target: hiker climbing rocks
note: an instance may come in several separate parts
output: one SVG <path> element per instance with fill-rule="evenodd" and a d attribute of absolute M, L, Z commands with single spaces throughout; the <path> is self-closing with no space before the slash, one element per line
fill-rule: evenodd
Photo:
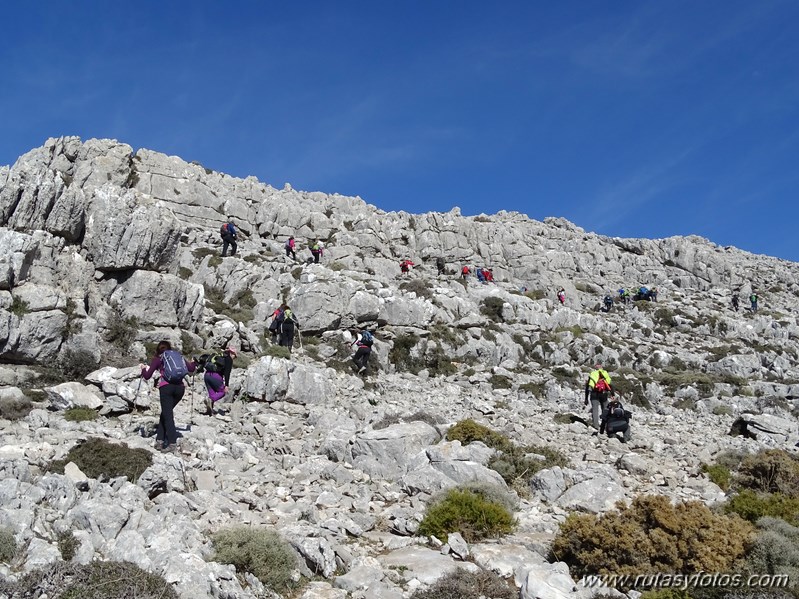
<path fill-rule="evenodd" d="M 650 301 L 657 302 L 658 292 L 657 288 L 652 288 L 650 291 L 649 297 Z"/>
<path fill-rule="evenodd" d="M 613 306 L 613 300 L 609 292 L 604 297 L 603 301 L 605 310 L 608 314 L 611 310 Z"/>
<path fill-rule="evenodd" d="M 294 260 L 296 260 L 295 245 L 295 240 L 293 236 L 290 236 L 284 245 L 286 256 L 287 258 L 290 254 Z"/>
<path fill-rule="evenodd" d="M 234 226 L 232 217 L 229 217 L 228 221 L 221 226 L 220 233 L 223 242 L 222 257 L 226 257 L 228 246 L 231 246 L 231 256 L 235 256 L 237 249 L 237 239 L 238 233 L 235 226 Z"/>
<path fill-rule="evenodd" d="M 631 431 L 629 423 L 630 416 L 630 412 L 626 411 L 620 401 L 614 397 L 607 404 L 602 413 L 600 429 L 599 433 L 606 433 L 608 437 L 613 437 L 622 432 L 622 437 L 621 442 L 625 443 L 631 439 Z"/>
<path fill-rule="evenodd" d="M 566 300 L 565 290 L 562 286 L 557 292 L 557 298 L 561 305 L 565 305 L 565 298 Z"/>
<path fill-rule="evenodd" d="M 204 354 L 196 361 L 200 369 L 205 371 L 204 380 L 208 395 L 205 401 L 206 415 L 212 415 L 214 404 L 225 397 L 229 383 L 230 372 L 233 360 L 236 356 L 236 351 L 233 347 L 224 349 L 222 353 L 212 354 Z"/>
<path fill-rule="evenodd" d="M 734 292 L 732 298 L 731 302 L 732 304 L 733 310 L 737 312 L 739 308 L 740 299 L 739 296 L 738 292 Z"/>
<path fill-rule="evenodd" d="M 313 258 L 313 263 L 319 263 L 321 258 L 323 254 L 324 249 L 320 241 L 317 239 L 311 244 L 310 248 Z"/>
<path fill-rule="evenodd" d="M 161 375 L 158 384 L 161 413 L 156 434 L 156 443 L 160 450 L 166 452 L 174 452 L 177 448 L 177 432 L 174 419 L 174 408 L 185 394 L 185 387 L 183 381 L 186 375 L 196 370 L 196 365 L 193 361 L 187 362 L 179 352 L 173 349 L 169 341 L 163 340 L 157 346 L 155 355 L 152 359 L 149 366 L 141 364 L 141 375 L 144 380 L 149 380 L 157 370 Z"/>
<path fill-rule="evenodd" d="M 467 279 L 471 273 L 469 266 L 465 265 L 464 265 L 461 270 L 461 276 L 463 280 Z"/>
<path fill-rule="evenodd" d="M 601 365 L 597 364 L 589 376 L 585 386 L 585 396 L 584 405 L 588 405 L 590 397 L 591 404 L 592 420 L 592 424 L 595 429 L 599 429 L 600 423 L 600 417 L 607 404 L 609 395 L 614 395 L 611 385 L 611 378 Z"/>
<path fill-rule="evenodd" d="M 758 297 L 756 293 L 752 292 L 749 298 L 750 300 L 751 308 L 751 312 L 757 312 L 758 306 Z"/>
<path fill-rule="evenodd" d="M 372 350 L 373 340 L 373 334 L 367 330 L 362 330 L 359 335 L 357 331 L 354 331 L 356 339 L 352 342 L 358 348 L 352 358 L 353 361 L 358 368 L 358 374 L 365 374 L 367 369 L 368 360 Z"/>
<path fill-rule="evenodd" d="M 484 269 L 483 272 L 484 277 L 486 283 L 493 283 L 494 281 L 493 271 L 490 269 Z"/>
<path fill-rule="evenodd" d="M 436 265 L 438 273 L 439 276 L 445 274 L 445 268 L 446 266 L 445 261 L 443 257 L 438 257 L 436 260 Z"/>
<path fill-rule="evenodd" d="M 486 285 L 486 281 L 484 272 L 483 268 L 477 268 L 476 270 L 476 274 L 478 281 Z"/>
<path fill-rule="evenodd" d="M 271 334 L 272 338 L 272 343 L 278 343 L 279 340 L 278 337 L 280 321 L 283 312 L 286 308 L 286 304 L 282 304 L 274 310 L 271 316 L 272 320 L 270 324 L 268 329 Z"/>
<path fill-rule="evenodd" d="M 295 332 L 295 328 L 299 328 L 299 324 L 291 309 L 286 305 L 284 305 L 284 309 L 278 318 L 279 324 L 279 345 L 287 347 L 290 353 L 292 350 Z"/>
<path fill-rule="evenodd" d="M 400 262 L 400 265 L 401 273 L 404 274 L 408 273 L 410 269 L 411 268 L 416 265 L 409 259 L 404 259 L 404 260 Z"/>

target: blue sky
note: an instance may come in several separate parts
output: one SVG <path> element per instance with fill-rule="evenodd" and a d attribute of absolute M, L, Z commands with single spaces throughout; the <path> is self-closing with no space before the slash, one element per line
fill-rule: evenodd
<path fill-rule="evenodd" d="M 460 206 L 465 215 L 516 209 L 537 219 L 561 215 L 589 230 L 612 236 L 645 237 L 698 234 L 720 244 L 799 261 L 794 229 L 799 217 L 799 45 L 799 3 L 790 0 L 555 2 L 529 1 L 281 2 L 56 2 L 47 0 L 4 4 L 4 33 L 0 46 L 0 164 L 12 164 L 18 156 L 53 136 L 108 137 L 181 157 L 236 176 L 253 175 L 273 185 L 359 196 L 383 209 L 417 212 Z"/>

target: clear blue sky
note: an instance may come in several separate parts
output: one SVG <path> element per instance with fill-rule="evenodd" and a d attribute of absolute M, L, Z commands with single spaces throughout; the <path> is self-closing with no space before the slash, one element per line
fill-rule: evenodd
<path fill-rule="evenodd" d="M 254 175 L 274 186 L 357 195 L 383 209 L 417 212 L 460 206 L 465 214 L 515 209 L 537 219 L 561 215 L 589 230 L 613 236 L 648 237 L 697 234 L 751 251 L 799 261 L 796 230 L 799 219 L 799 1 L 790 0 L 589 1 L 319 1 L 65 2 L 48 1 L 4 3 L 0 53 L 0 164 L 11 164 L 21 154 L 54 136 L 107 137 L 185 158 L 236 176 Z"/>

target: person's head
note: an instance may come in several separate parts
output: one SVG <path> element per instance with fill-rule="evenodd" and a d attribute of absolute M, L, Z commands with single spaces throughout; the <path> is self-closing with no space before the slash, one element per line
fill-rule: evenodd
<path fill-rule="evenodd" d="M 290 240 L 294 240 L 295 239 L 294 236 L 290 236 L 289 238 Z"/>
<path fill-rule="evenodd" d="M 597 370 L 602 370 L 602 365 L 600 364 L 595 364 L 594 367 Z"/>
<path fill-rule="evenodd" d="M 161 356 L 164 352 L 172 349 L 171 343 L 167 340 L 163 340 L 158 343 L 156 350 L 156 355 Z"/>
<path fill-rule="evenodd" d="M 228 216 L 227 221 L 232 224 L 233 222 L 233 218 L 232 216 Z"/>
<path fill-rule="evenodd" d="M 236 358 L 237 356 L 237 351 L 234 347 L 230 346 L 225 349 L 225 350 L 232 358 Z"/>

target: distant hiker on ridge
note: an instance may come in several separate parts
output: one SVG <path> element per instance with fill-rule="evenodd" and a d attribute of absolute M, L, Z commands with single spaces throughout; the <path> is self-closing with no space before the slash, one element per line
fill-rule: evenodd
<path fill-rule="evenodd" d="M 565 290 L 562 286 L 557 292 L 557 298 L 561 305 L 565 305 L 565 298 L 566 300 Z"/>
<path fill-rule="evenodd" d="M 584 405 L 588 405 L 590 396 L 593 427 L 598 430 L 600 426 L 600 417 L 606 406 L 609 395 L 615 395 L 611 386 L 611 378 L 600 364 L 596 364 L 594 369 L 589 376 L 585 386 L 585 396 Z"/>
<path fill-rule="evenodd" d="M 231 246 L 231 256 L 235 256 L 237 251 L 237 239 L 238 233 L 233 223 L 232 217 L 229 217 L 227 222 L 220 227 L 220 234 L 223 242 L 222 257 L 226 257 L 228 246 Z"/>
<path fill-rule="evenodd" d="M 272 343 L 279 343 L 278 335 L 281 315 L 286 308 L 286 304 L 280 304 L 273 312 L 271 316 L 272 320 L 270 324 L 268 329 L 271 334 L 272 338 Z"/>
<path fill-rule="evenodd" d="M 324 249 L 320 241 L 317 239 L 311 244 L 310 248 L 313 258 L 313 263 L 319 263 L 321 258 L 323 254 Z"/>
<path fill-rule="evenodd" d="M 410 268 L 414 267 L 415 265 L 412 261 L 408 259 L 403 259 L 400 263 L 401 274 L 405 274 L 409 272 Z"/>
<path fill-rule="evenodd" d="M 733 309 L 737 312 L 739 309 L 739 304 L 740 300 L 738 292 L 734 292 L 731 301 Z"/>
<path fill-rule="evenodd" d="M 291 309 L 285 304 L 282 313 L 278 316 L 279 328 L 279 345 L 287 347 L 290 353 L 292 350 L 295 332 L 295 328 L 299 328 L 299 324 Z"/>
<path fill-rule="evenodd" d="M 613 306 L 613 300 L 610 293 L 608 291 L 604 297 L 603 301 L 606 313 L 610 312 Z"/>
<path fill-rule="evenodd" d="M 352 331 L 356 338 L 352 344 L 356 345 L 357 349 L 355 354 L 352 356 L 352 360 L 358 368 L 358 374 L 365 374 L 367 369 L 369 357 L 372 351 L 373 339 L 372 333 L 367 330 L 362 330 L 360 334 L 356 331 Z"/>
<path fill-rule="evenodd" d="M 484 269 L 483 272 L 485 280 L 488 283 L 493 283 L 494 281 L 493 271 L 490 269 Z"/>
<path fill-rule="evenodd" d="M 461 277 L 463 280 L 467 280 L 467 279 L 471 273 L 469 266 L 465 265 L 464 265 L 461 270 Z"/>
<path fill-rule="evenodd" d="M 758 308 L 758 296 L 753 290 L 752 292 L 749 299 L 750 299 L 751 307 L 751 312 L 756 313 Z"/>
<path fill-rule="evenodd" d="M 287 258 L 290 254 L 294 260 L 296 260 L 295 245 L 295 240 L 293 236 L 290 236 L 284 245 L 286 256 Z"/>
<path fill-rule="evenodd" d="M 436 265 L 439 277 L 440 276 L 444 274 L 445 274 L 446 265 L 445 261 L 443 257 L 439 256 L 436 260 Z"/>

